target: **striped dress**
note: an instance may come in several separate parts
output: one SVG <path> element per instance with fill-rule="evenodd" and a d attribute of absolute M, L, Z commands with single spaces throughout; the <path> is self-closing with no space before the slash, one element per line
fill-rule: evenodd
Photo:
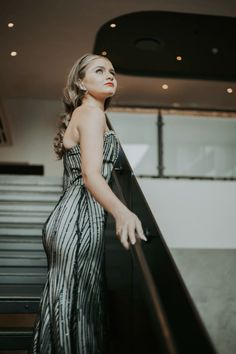
<path fill-rule="evenodd" d="M 48 271 L 45 285 L 42 292 L 33 332 L 33 339 L 28 353 L 33 354 L 102 354 L 107 353 L 107 324 L 106 289 L 104 239 L 104 229 L 107 217 L 107 212 L 95 199 L 85 187 L 81 173 L 80 145 L 78 144 L 64 152 L 63 159 L 64 170 L 63 175 L 63 192 L 53 210 L 43 225 L 42 240 L 48 263 Z M 109 182 L 112 170 L 119 153 L 119 141 L 114 131 L 110 130 L 104 133 L 102 176 Z"/>

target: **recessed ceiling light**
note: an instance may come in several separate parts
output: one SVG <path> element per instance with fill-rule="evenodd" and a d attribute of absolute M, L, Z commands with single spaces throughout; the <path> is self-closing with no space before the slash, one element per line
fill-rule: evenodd
<path fill-rule="evenodd" d="M 161 43 L 158 39 L 149 37 L 150 38 L 145 37 L 147 38 L 139 38 L 135 40 L 135 45 L 138 49 L 148 51 L 156 51 L 160 49 Z"/>
<path fill-rule="evenodd" d="M 116 26 L 116 24 L 115 23 L 111 23 L 110 26 L 111 28 L 115 28 Z"/>
<path fill-rule="evenodd" d="M 107 53 L 106 51 L 102 51 L 101 55 L 102 54 L 104 57 L 105 55 L 106 57 Z"/>
<path fill-rule="evenodd" d="M 8 24 L 9 29 L 10 28 L 14 27 L 14 23 L 10 22 Z"/>
<path fill-rule="evenodd" d="M 13 51 L 9 54 L 12 56 L 16 56 L 18 53 L 15 51 Z"/>
<path fill-rule="evenodd" d="M 227 93 L 232 93 L 233 91 L 233 89 L 231 88 L 227 88 Z"/>
<path fill-rule="evenodd" d="M 181 61 L 182 61 L 182 57 L 181 56 L 177 56 L 176 59 L 176 60 Z"/>
<path fill-rule="evenodd" d="M 211 48 L 213 49 L 211 50 L 213 54 L 217 54 L 219 50 L 217 49 L 219 48 L 213 47 L 215 48 Z"/>
<path fill-rule="evenodd" d="M 166 90 L 167 88 L 168 90 L 168 85 L 166 84 L 164 84 L 163 83 L 162 88 Z"/>

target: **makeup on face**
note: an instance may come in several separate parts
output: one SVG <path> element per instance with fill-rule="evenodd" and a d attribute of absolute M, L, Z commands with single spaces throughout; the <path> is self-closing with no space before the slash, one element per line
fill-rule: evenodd
<path fill-rule="evenodd" d="M 98 59 L 96 63 L 92 63 L 88 69 L 86 74 L 84 80 L 83 79 L 86 88 L 92 93 L 95 94 L 95 92 L 99 92 L 101 90 L 106 94 L 110 93 L 114 94 L 116 90 L 117 84 L 116 78 L 115 75 L 116 75 L 115 71 L 113 67 L 110 63 L 103 60 Z M 105 91 L 102 90 L 102 86 L 104 89 L 104 85 L 106 87 Z"/>

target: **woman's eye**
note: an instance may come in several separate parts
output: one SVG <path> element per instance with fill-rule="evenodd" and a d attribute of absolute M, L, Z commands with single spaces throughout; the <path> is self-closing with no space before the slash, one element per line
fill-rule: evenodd
<path fill-rule="evenodd" d="M 100 69 L 97 69 L 96 72 L 102 72 L 104 70 Z"/>

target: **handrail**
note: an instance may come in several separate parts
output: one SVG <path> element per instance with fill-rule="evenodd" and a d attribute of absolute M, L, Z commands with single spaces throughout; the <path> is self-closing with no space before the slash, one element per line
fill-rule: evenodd
<path fill-rule="evenodd" d="M 151 316 L 154 321 L 154 329 L 157 334 L 161 348 L 160 353 L 177 354 L 198 354 L 201 352 L 205 354 L 216 354 L 217 352 L 212 342 L 192 299 L 159 228 L 154 217 L 121 146 L 120 153 L 112 172 L 112 176 L 117 190 L 117 194 L 121 201 L 141 219 L 143 229 L 148 241 L 141 244 L 141 240 L 136 236 L 136 243 L 130 248 L 133 261 L 138 265 L 138 273 L 142 275 L 142 285 L 145 292 Z M 107 117 L 108 128 L 114 130 Z"/>
<path fill-rule="evenodd" d="M 166 352 L 166 354 L 178 354 L 171 331 L 169 327 L 165 312 L 162 305 L 161 300 L 156 287 L 151 273 L 145 258 L 141 245 L 141 241 L 135 231 L 136 237 L 136 243 L 131 246 L 132 257 L 135 257 L 135 254 L 139 262 L 140 267 L 142 271 L 144 280 L 150 296 L 157 320 L 160 324 L 161 331 L 164 339 L 164 343 Z M 121 201 L 128 207 L 127 203 L 124 197 L 121 186 L 119 182 L 116 174 L 113 169 L 112 173 L 116 186 L 118 190 L 118 194 Z"/>

